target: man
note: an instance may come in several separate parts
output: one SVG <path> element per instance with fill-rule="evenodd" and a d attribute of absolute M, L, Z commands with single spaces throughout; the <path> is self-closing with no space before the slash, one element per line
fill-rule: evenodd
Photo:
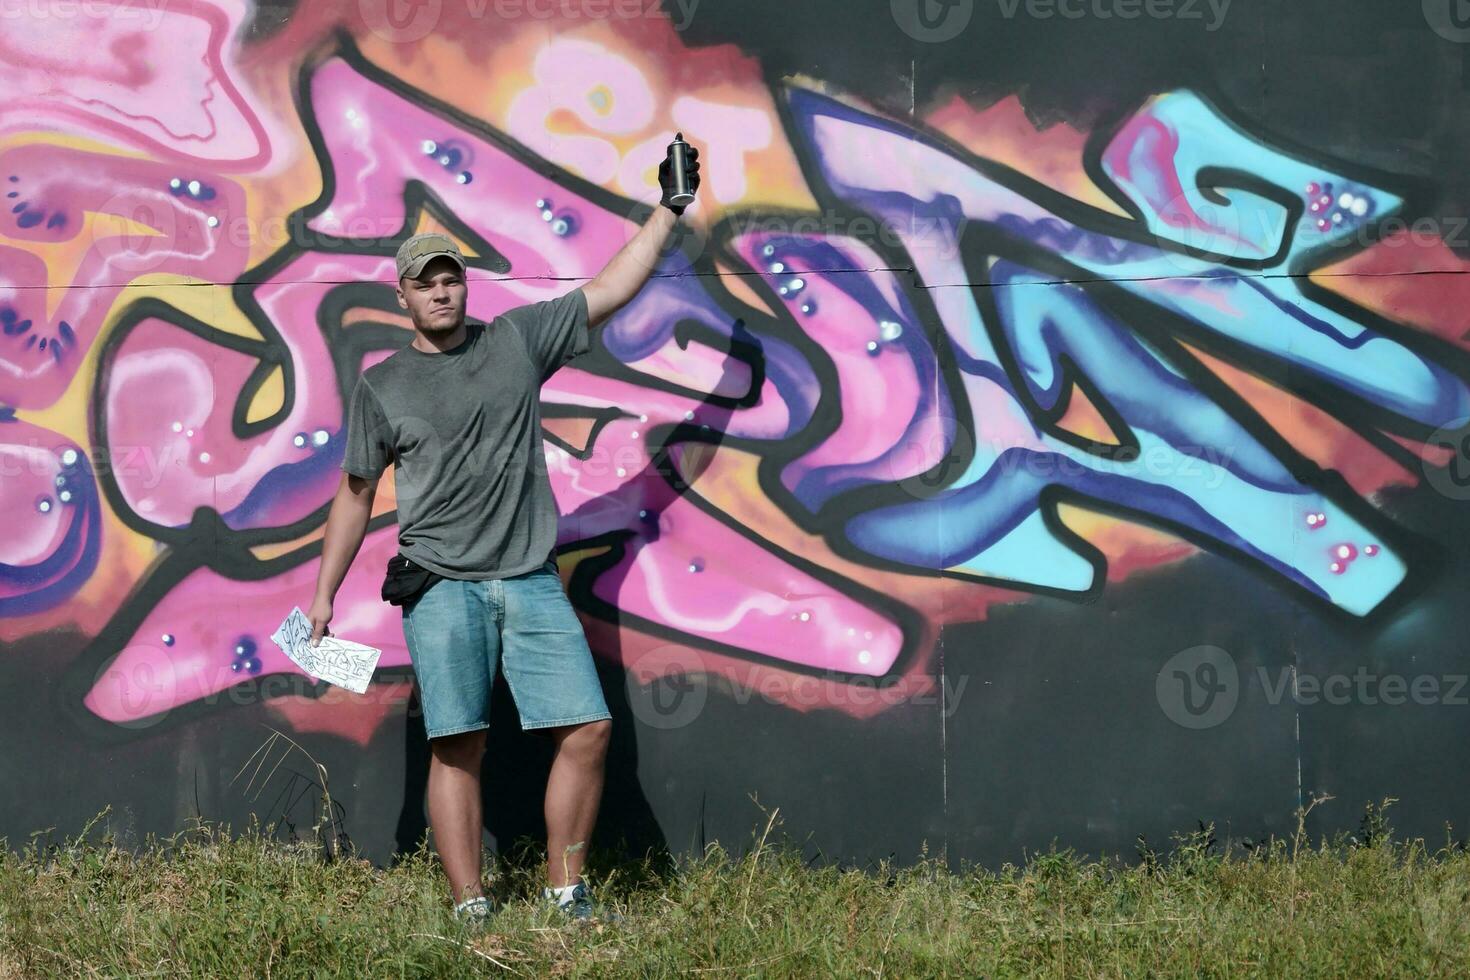
<path fill-rule="evenodd" d="M 466 320 L 466 264 L 453 240 L 438 234 L 417 235 L 404 242 L 397 255 L 397 300 L 412 320 L 415 336 L 408 346 L 366 370 L 351 396 L 342 480 L 329 513 L 316 592 L 309 614 L 315 642 L 329 630 L 334 597 L 365 536 L 379 479 L 390 461 L 395 468 L 400 563 L 429 584 L 403 602 L 405 636 L 418 685 L 431 752 L 427 800 L 433 837 L 452 890 L 456 915 L 481 922 L 493 911 L 481 882 L 481 771 L 492 685 L 497 667 L 504 672 L 524 729 L 547 729 L 555 747 L 544 803 L 548 835 L 547 900 L 576 920 L 598 914 L 580 877 L 600 801 L 611 720 L 584 634 L 562 587 L 555 560 L 557 512 L 542 454 L 538 389 L 558 367 L 589 348 L 588 332 L 630 301 L 646 282 L 683 208 L 670 202 L 673 181 L 668 160 L 660 169 L 661 206 L 593 279 L 559 298 L 514 309 L 486 324 Z M 698 187 L 697 151 L 690 149 L 689 184 Z"/>

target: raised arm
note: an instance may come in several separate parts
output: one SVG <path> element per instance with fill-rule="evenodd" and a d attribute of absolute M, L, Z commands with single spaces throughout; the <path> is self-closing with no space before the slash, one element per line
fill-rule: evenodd
<path fill-rule="evenodd" d="M 589 326 L 596 326 L 632 300 L 648 279 L 656 266 L 662 249 L 684 209 L 669 202 L 674 187 L 667 158 L 660 167 L 659 176 L 662 193 L 660 204 L 639 230 L 583 289 L 587 303 Z M 696 192 L 699 184 L 698 150 L 690 146 L 688 170 L 690 189 Z"/>

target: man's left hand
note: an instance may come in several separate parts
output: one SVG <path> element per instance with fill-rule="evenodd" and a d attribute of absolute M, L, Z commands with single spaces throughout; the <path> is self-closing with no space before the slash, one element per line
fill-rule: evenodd
<path fill-rule="evenodd" d="M 659 167 L 658 176 L 662 194 L 660 204 L 668 208 L 677 215 L 682 215 L 687 205 L 676 205 L 671 203 L 670 198 L 675 192 L 671 163 L 667 155 Z M 699 150 L 691 144 L 688 151 L 686 172 L 690 192 L 696 194 L 700 184 L 698 156 Z"/>

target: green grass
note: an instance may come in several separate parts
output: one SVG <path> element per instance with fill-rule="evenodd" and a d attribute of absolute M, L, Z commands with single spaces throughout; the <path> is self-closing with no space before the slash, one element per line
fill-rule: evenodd
<path fill-rule="evenodd" d="M 286 843 L 258 834 L 204 826 L 133 851 L 116 848 L 106 836 L 0 849 L 0 977 L 65 976 L 575 976 L 695 974 L 701 976 L 1282 976 L 1470 976 L 1470 857 L 1460 845 L 1394 841 L 1378 808 L 1369 807 L 1361 833 L 1309 844 L 1300 829 L 1295 839 L 1222 847 L 1208 829 L 1175 838 L 1165 857 L 1143 844 L 1129 859 L 1083 860 L 1067 849 L 1036 855 L 1022 867 L 954 872 L 936 859 L 860 871 L 807 865 L 770 825 L 743 857 L 716 848 L 667 868 L 648 863 L 597 868 L 587 876 L 627 920 L 619 926 L 564 928 L 535 905 L 536 861 L 525 852 L 491 867 L 494 887 L 509 903 L 487 930 L 469 933 L 453 922 L 440 870 L 427 850 L 384 870 L 346 854 L 327 861 L 319 842 Z"/>

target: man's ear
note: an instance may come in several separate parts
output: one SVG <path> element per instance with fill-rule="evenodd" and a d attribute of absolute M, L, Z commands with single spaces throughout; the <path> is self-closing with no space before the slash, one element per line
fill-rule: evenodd
<path fill-rule="evenodd" d="M 408 307 L 402 285 L 402 280 L 400 279 L 395 289 L 397 300 L 400 307 L 401 308 L 407 311 Z"/>

